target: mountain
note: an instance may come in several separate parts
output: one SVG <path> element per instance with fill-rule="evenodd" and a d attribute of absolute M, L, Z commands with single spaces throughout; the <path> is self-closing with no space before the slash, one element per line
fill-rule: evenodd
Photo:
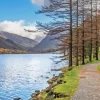
<path fill-rule="evenodd" d="M 10 49 L 23 50 L 23 47 L 20 46 L 13 42 L 12 40 L 3 38 L 4 37 L 0 37 L 0 48 L 9 49 Z"/>
<path fill-rule="evenodd" d="M 14 42 L 14 43 L 19 45 L 25 48 L 26 49 L 32 48 L 33 47 L 38 44 L 38 42 L 34 40 L 24 37 L 23 37 L 19 35 L 14 34 L 2 31 L 0 31 L 0 37 L 2 37 L 6 39 L 8 39 Z"/>
<path fill-rule="evenodd" d="M 48 50 L 55 49 L 59 43 L 60 42 L 56 39 L 53 39 L 59 36 L 61 34 L 58 34 L 54 35 L 47 35 L 39 44 L 34 47 L 28 50 L 31 52 L 35 52 L 39 51 Z"/>

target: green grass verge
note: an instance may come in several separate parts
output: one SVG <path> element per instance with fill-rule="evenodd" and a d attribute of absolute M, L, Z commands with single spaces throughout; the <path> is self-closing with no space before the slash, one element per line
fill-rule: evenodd
<path fill-rule="evenodd" d="M 95 64 L 99 62 L 100 62 L 100 59 L 98 60 L 93 59 L 92 62 L 87 63 L 90 64 Z"/>
<path fill-rule="evenodd" d="M 62 93 L 66 95 L 68 95 L 68 97 L 64 98 L 57 98 L 52 100 L 70 100 L 71 96 L 73 96 L 77 88 L 79 81 L 79 75 L 81 67 L 74 67 L 72 70 L 68 71 L 64 71 L 64 77 L 60 78 L 60 76 L 58 80 L 62 80 L 67 82 L 66 83 L 60 84 L 54 87 L 53 91 L 57 93 Z M 46 97 L 49 95 L 45 93 L 42 94 L 42 99 L 41 100 L 43 99 L 46 100 Z"/>
<path fill-rule="evenodd" d="M 98 71 L 100 71 L 100 64 L 97 68 Z"/>
<path fill-rule="evenodd" d="M 69 97 L 61 99 L 54 99 L 57 100 L 70 100 L 70 98 L 73 94 L 74 96 L 74 93 L 77 88 L 79 80 L 79 76 L 80 70 L 82 68 L 78 67 L 74 67 L 72 70 L 65 73 L 63 78 L 60 78 L 65 81 L 66 81 L 66 83 L 58 85 L 54 88 L 54 92 L 61 93 L 62 93 L 69 96 Z"/>

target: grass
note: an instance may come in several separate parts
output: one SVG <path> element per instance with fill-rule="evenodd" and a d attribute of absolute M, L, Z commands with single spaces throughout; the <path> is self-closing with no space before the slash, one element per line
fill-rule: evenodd
<path fill-rule="evenodd" d="M 63 78 L 59 78 L 61 79 L 65 81 L 66 81 L 66 83 L 58 85 L 54 88 L 54 92 L 61 93 L 66 94 L 64 95 L 68 95 L 68 97 L 67 98 L 59 99 L 54 99 L 57 100 L 70 100 L 70 98 L 74 93 L 78 85 L 79 81 L 79 74 L 81 67 L 76 67 L 72 69 L 72 70 L 65 73 Z"/>
<path fill-rule="evenodd" d="M 97 68 L 98 71 L 100 71 L 100 64 Z"/>
<path fill-rule="evenodd" d="M 88 63 L 90 64 L 94 64 L 100 62 L 100 59 L 98 60 L 93 59 L 92 62 Z"/>
<path fill-rule="evenodd" d="M 75 94 L 73 93 L 76 91 L 79 81 L 79 75 L 81 67 L 75 67 L 70 71 L 65 71 L 64 73 L 64 77 L 60 78 L 60 76 L 58 80 L 62 80 L 67 82 L 62 84 L 61 84 L 54 87 L 53 91 L 57 93 L 62 93 L 66 95 L 68 95 L 68 97 L 66 98 L 57 98 L 52 100 L 70 100 L 70 97 Z M 40 100 L 44 99 L 42 100 L 46 100 L 47 95 L 48 97 L 47 93 L 43 93 L 42 95 L 42 99 Z M 64 69 L 66 69 L 65 67 Z"/>

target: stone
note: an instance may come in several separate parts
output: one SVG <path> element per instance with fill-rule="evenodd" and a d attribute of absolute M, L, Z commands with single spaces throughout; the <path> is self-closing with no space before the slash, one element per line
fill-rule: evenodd
<path fill-rule="evenodd" d="M 40 94 L 40 90 L 35 90 L 36 95 L 39 95 Z"/>
<path fill-rule="evenodd" d="M 44 78 L 49 79 L 49 77 L 46 77 Z"/>
<path fill-rule="evenodd" d="M 46 93 L 50 92 L 50 91 L 52 88 L 50 86 L 46 88 L 45 91 Z"/>
<path fill-rule="evenodd" d="M 64 83 L 63 80 L 59 80 L 58 79 L 57 84 L 61 84 Z"/>
<path fill-rule="evenodd" d="M 60 73 L 59 75 L 61 78 L 64 77 L 64 73 Z"/>
<path fill-rule="evenodd" d="M 36 93 L 32 93 L 31 96 L 33 98 L 37 97 Z"/>
<path fill-rule="evenodd" d="M 15 98 L 12 100 L 23 100 L 20 98 Z"/>

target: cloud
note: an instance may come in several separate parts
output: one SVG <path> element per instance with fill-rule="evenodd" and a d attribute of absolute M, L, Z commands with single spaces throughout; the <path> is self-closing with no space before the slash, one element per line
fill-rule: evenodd
<path fill-rule="evenodd" d="M 38 41 L 40 41 L 44 38 L 45 34 L 44 36 L 43 32 L 28 32 L 23 29 L 31 30 L 35 30 L 33 31 L 37 30 L 37 28 L 35 24 L 33 23 L 28 23 L 27 27 L 25 24 L 25 21 L 24 20 L 16 21 L 9 21 L 5 20 L 4 22 L 0 22 L 0 31 L 4 31 L 19 35 L 32 39 L 34 39 Z"/>
<path fill-rule="evenodd" d="M 33 4 L 39 5 L 42 6 L 44 5 L 44 0 L 31 0 Z"/>
<path fill-rule="evenodd" d="M 46 6 L 50 5 L 50 0 L 31 0 L 32 3 L 40 6 Z"/>

